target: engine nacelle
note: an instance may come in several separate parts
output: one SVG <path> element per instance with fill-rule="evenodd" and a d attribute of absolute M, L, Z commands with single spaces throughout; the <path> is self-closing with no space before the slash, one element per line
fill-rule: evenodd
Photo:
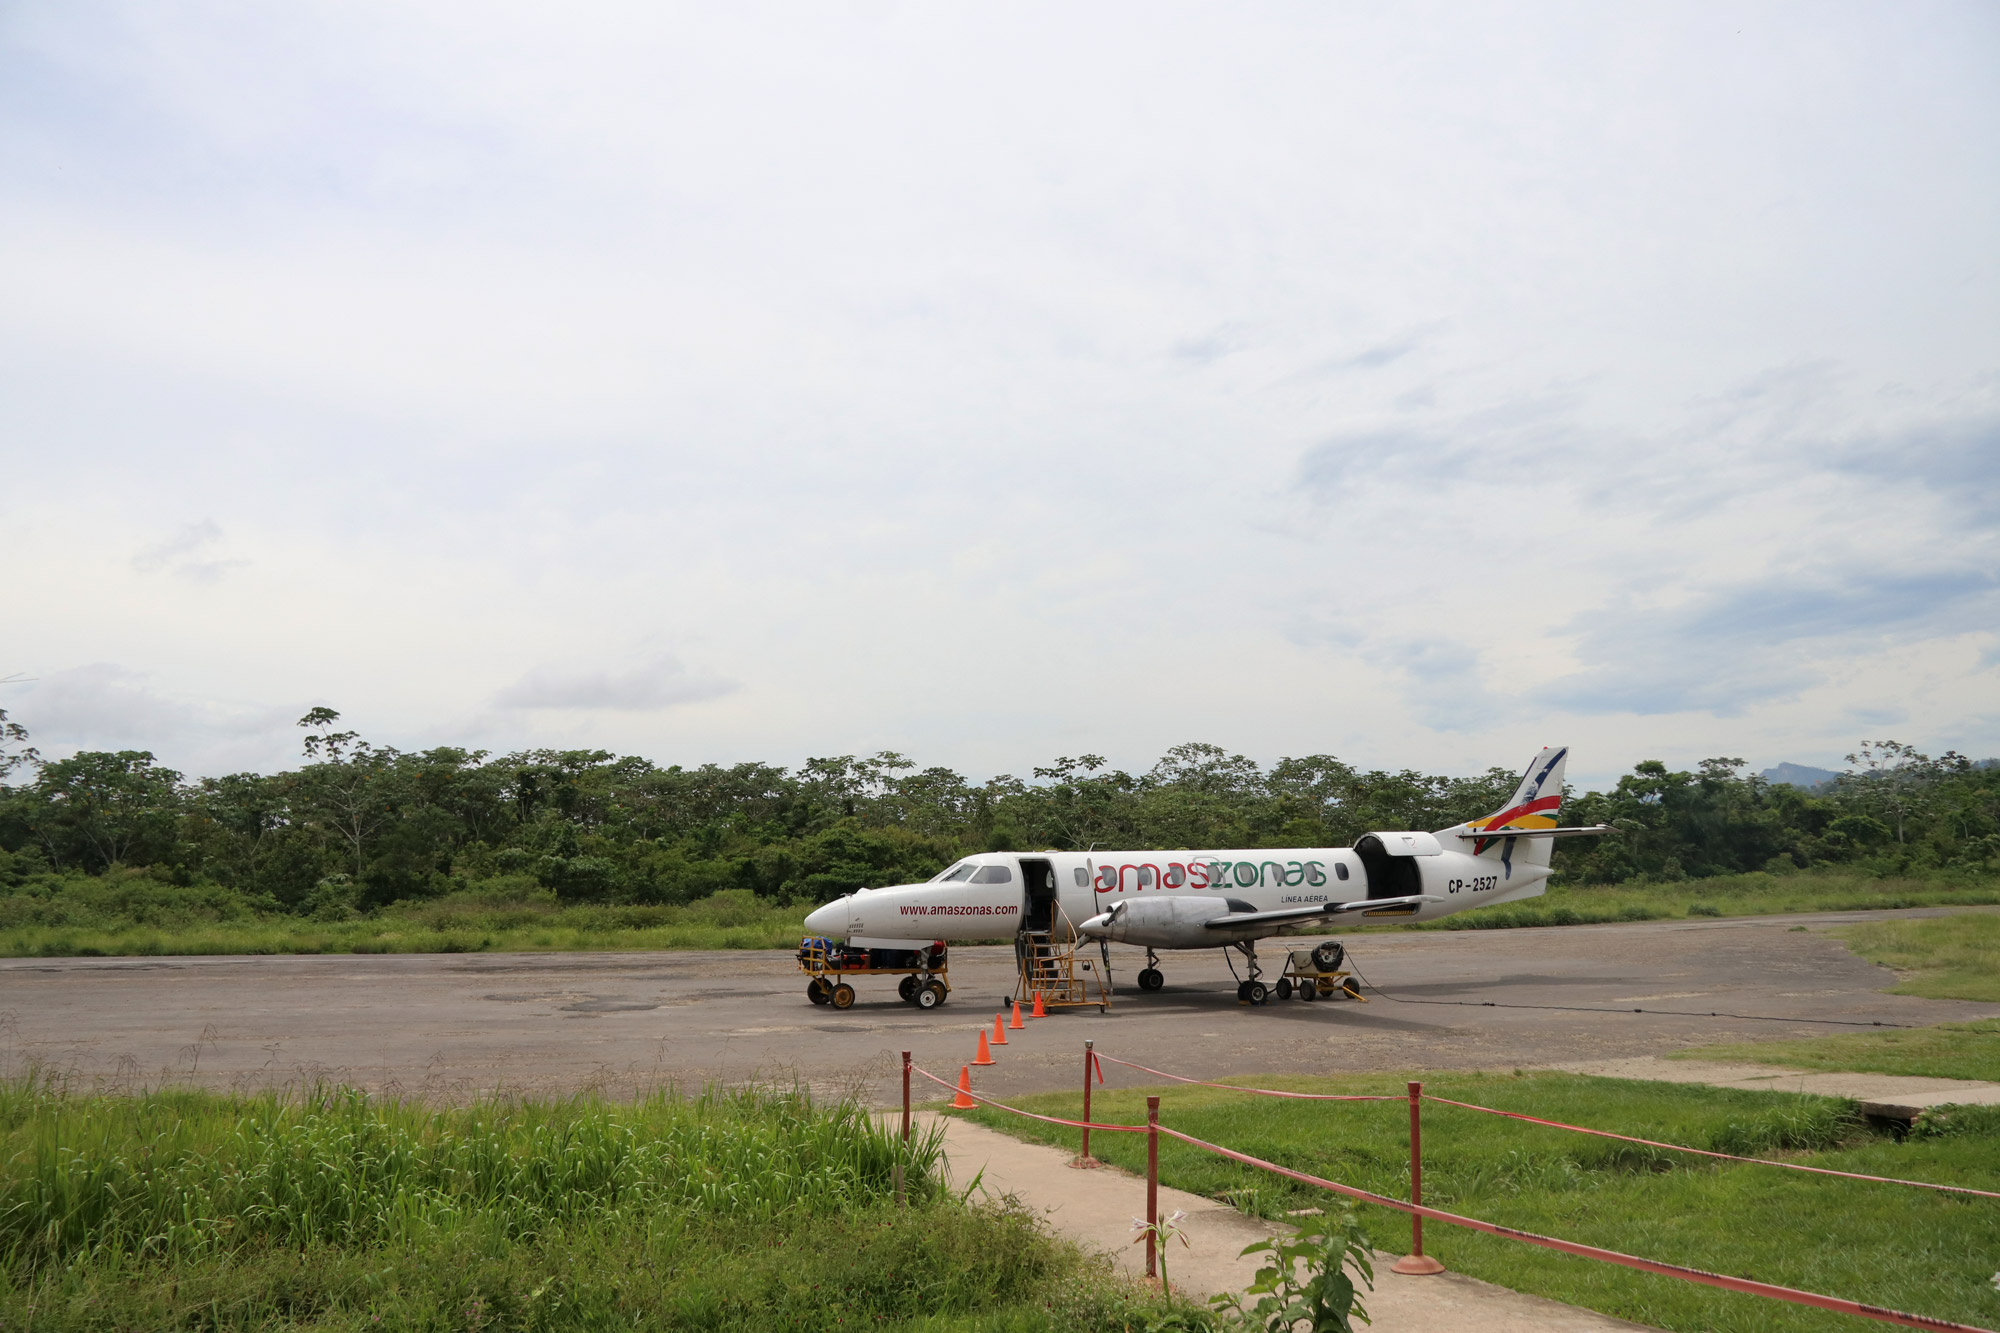
<path fill-rule="evenodd" d="M 1243 900 L 1188 896 L 1170 896 L 1158 898 L 1120 901 L 1109 910 L 1080 924 L 1079 932 L 1086 936 L 1153 948 L 1178 949 L 1206 947 L 1254 937 L 1261 933 L 1255 926 L 1237 930 L 1208 928 L 1206 922 L 1226 914 L 1258 910 Z"/>

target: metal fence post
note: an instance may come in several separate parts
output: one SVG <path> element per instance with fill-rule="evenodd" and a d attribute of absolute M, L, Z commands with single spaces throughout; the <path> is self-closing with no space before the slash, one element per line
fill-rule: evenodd
<path fill-rule="evenodd" d="M 1410 1120 L 1410 1200 L 1413 1206 L 1421 1207 L 1421 1171 L 1422 1167 L 1420 1113 L 1422 1082 L 1412 1081 L 1407 1084 Z M 1410 1253 L 1396 1261 L 1391 1267 L 1392 1272 L 1405 1275 L 1430 1275 L 1444 1272 L 1441 1262 L 1424 1254 L 1422 1247 L 1422 1217 L 1413 1213 L 1411 1218 L 1412 1244 Z"/>
<path fill-rule="evenodd" d="M 895 1168 L 895 1196 L 899 1207 L 905 1204 L 904 1160 L 906 1156 L 911 1133 L 911 1052 L 905 1050 L 902 1054 L 902 1100 L 901 1137 Z"/>
<path fill-rule="evenodd" d="M 1147 1188 L 1146 1217 L 1149 1228 L 1146 1235 L 1146 1277 L 1151 1278 L 1156 1275 L 1157 1260 L 1158 1186 L 1158 1149 L 1159 1097 L 1150 1095 L 1147 1099 Z"/>

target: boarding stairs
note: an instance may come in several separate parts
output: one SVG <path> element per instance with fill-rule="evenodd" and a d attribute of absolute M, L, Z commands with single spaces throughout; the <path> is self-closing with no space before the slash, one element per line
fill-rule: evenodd
<path fill-rule="evenodd" d="M 1015 937 L 1019 978 L 1015 998 L 1026 1005 L 1039 997 L 1045 1009 L 1093 1006 L 1107 1012 L 1111 1001 L 1107 981 L 1088 960 L 1078 963 L 1079 936 L 1065 914 L 1057 907 L 1049 929 L 1022 931 Z M 1090 993 L 1092 975 L 1096 975 L 1095 999 Z"/>

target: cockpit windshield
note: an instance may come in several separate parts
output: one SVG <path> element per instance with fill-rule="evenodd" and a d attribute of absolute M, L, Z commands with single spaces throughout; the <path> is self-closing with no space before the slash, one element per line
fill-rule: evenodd
<path fill-rule="evenodd" d="M 979 867 L 970 861 L 962 861 L 941 872 L 930 881 L 934 883 L 951 882 L 962 882 L 971 878 Z"/>

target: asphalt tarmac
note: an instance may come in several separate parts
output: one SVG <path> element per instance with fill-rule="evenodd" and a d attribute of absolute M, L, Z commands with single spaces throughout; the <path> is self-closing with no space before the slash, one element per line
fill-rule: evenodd
<path fill-rule="evenodd" d="M 857 978 L 858 1003 L 845 1013 L 810 1004 L 792 955 L 776 952 L 295 956 L 0 960 L 0 1064 L 17 1073 L 31 1064 L 83 1086 L 132 1088 L 170 1083 L 241 1089 L 332 1083 L 460 1101 L 488 1093 L 599 1091 L 618 1096 L 655 1086 L 778 1080 L 893 1103 L 901 1050 L 936 1072 L 954 1077 L 1013 986 L 1012 949 L 984 946 L 953 951 L 950 1002 L 924 1013 L 896 999 L 894 978 Z M 1370 934 L 1348 941 L 1370 1002 L 1294 1000 L 1254 1009 L 1240 1004 L 1222 951 L 1164 955 L 1165 990 L 1143 995 L 1132 985 L 1142 951 L 1113 946 L 1113 1008 L 1062 1012 L 1015 1033 L 974 1085 L 996 1096 L 1078 1085 L 1086 1037 L 1103 1053 L 1186 1076 L 1526 1068 L 1655 1055 L 1712 1041 L 1786 1038 L 1862 1030 L 1825 1020 L 1922 1024 L 2000 1014 L 2000 1006 L 1885 995 L 1895 976 L 1856 957 L 1826 931 L 1856 921 L 1939 912 L 1843 913 L 1506 930 Z M 1266 945 L 1267 978 L 1299 940 Z M 1161 1081 L 1113 1066 L 1116 1083 Z"/>

